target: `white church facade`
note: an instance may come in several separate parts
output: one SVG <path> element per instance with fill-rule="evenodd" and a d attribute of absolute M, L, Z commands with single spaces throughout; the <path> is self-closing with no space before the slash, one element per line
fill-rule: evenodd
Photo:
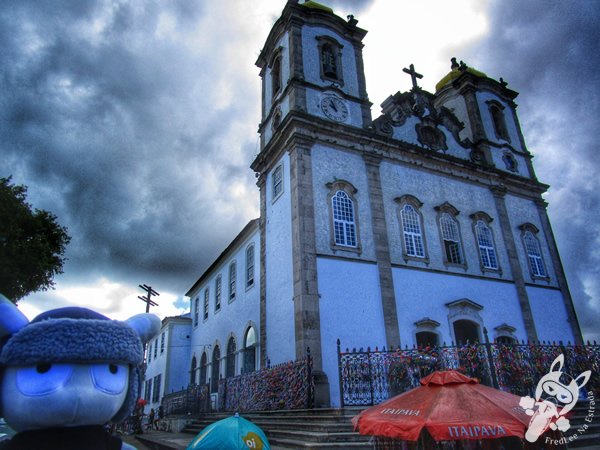
<path fill-rule="evenodd" d="M 191 338 L 188 365 L 191 382 L 210 383 L 216 393 L 216 380 L 302 357 L 310 347 L 316 380 L 316 406 L 337 405 L 339 396 L 336 342 L 339 337 L 344 347 L 384 347 L 482 340 L 485 327 L 491 339 L 581 342 L 581 333 L 542 196 L 548 187 L 537 180 L 518 120 L 514 100 L 518 94 L 499 81 L 453 60 L 450 72 L 431 94 L 418 87 L 419 74 L 410 66 L 413 88 L 385 99 L 380 117 L 372 118 L 362 61 L 363 39 L 366 33 L 351 15 L 346 21 L 318 3 L 289 0 L 269 35 L 257 61 L 262 81 L 261 149 L 251 167 L 257 175 L 260 198 L 260 217 L 250 222 L 187 292 L 191 302 Z"/>

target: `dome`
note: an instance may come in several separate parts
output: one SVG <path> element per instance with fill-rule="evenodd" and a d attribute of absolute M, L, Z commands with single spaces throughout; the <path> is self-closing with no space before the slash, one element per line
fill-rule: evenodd
<path fill-rule="evenodd" d="M 466 72 L 471 74 L 477 77 L 487 78 L 486 74 L 468 66 L 461 61 L 460 65 L 456 62 L 456 58 L 451 58 L 452 64 L 451 66 L 452 70 L 439 81 L 436 85 L 436 92 L 440 91 L 446 85 L 456 79 L 461 75 Z"/>
<path fill-rule="evenodd" d="M 300 5 L 308 8 L 319 9 L 333 14 L 333 10 L 330 8 L 314 1 L 310 0 L 309 0 L 304 3 Z"/>

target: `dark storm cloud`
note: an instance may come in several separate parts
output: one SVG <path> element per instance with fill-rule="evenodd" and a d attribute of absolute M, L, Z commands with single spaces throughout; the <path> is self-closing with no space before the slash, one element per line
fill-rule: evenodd
<path fill-rule="evenodd" d="M 597 155 L 597 130 L 600 123 L 600 53 L 597 46 L 600 41 L 600 10 L 596 2 L 582 1 L 565 2 L 541 0 L 518 2 L 495 1 L 490 12 L 491 30 L 485 42 L 478 42 L 465 57 L 491 77 L 502 77 L 510 83 L 510 87 L 522 93 L 518 98 L 519 114 L 529 149 L 535 156 L 534 163 L 539 180 L 552 186 L 546 197 L 550 204 L 548 209 L 585 337 L 600 339 L 600 254 L 595 250 L 600 244 L 600 161 Z"/>
<path fill-rule="evenodd" d="M 142 276 L 165 283 L 177 293 L 189 287 L 179 283 L 187 279 L 191 283 L 200 270 L 247 221 L 248 210 L 223 208 L 225 214 L 212 214 L 220 204 L 233 203 L 230 192 L 222 187 L 222 180 L 253 187 L 253 177 L 248 165 L 255 151 L 251 143 L 224 149 L 226 140 L 237 131 L 246 116 L 258 117 L 255 98 L 250 96 L 235 103 L 219 98 L 227 86 L 219 88 L 213 81 L 226 74 L 232 84 L 249 83 L 234 67 L 224 67 L 224 56 L 207 48 L 203 51 L 186 48 L 172 38 L 159 35 L 165 20 L 178 32 L 193 33 L 201 17 L 203 2 L 178 2 L 14 2 L 0 14 L 0 152 L 3 161 L 0 176 L 14 175 L 14 181 L 28 185 L 33 206 L 53 211 L 74 237 L 66 255 L 70 258 L 65 270 L 88 280 L 101 274 L 136 284 Z"/>

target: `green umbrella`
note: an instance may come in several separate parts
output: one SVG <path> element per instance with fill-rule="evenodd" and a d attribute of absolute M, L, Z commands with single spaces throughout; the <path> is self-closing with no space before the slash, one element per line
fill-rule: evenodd
<path fill-rule="evenodd" d="M 187 450 L 249 450 L 270 450 L 270 445 L 263 431 L 253 423 L 241 417 L 236 413 L 234 416 L 218 421 L 204 428 L 192 441 L 187 448 Z"/>

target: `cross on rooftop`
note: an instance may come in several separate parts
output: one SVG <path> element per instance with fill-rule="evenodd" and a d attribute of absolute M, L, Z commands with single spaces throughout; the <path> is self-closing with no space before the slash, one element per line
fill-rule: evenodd
<path fill-rule="evenodd" d="M 418 89 L 419 87 L 417 84 L 417 78 L 419 79 L 423 78 L 423 75 L 416 72 L 413 64 L 410 64 L 409 69 L 405 68 L 403 68 L 403 72 L 404 72 L 410 75 L 412 81 L 413 89 Z"/>

